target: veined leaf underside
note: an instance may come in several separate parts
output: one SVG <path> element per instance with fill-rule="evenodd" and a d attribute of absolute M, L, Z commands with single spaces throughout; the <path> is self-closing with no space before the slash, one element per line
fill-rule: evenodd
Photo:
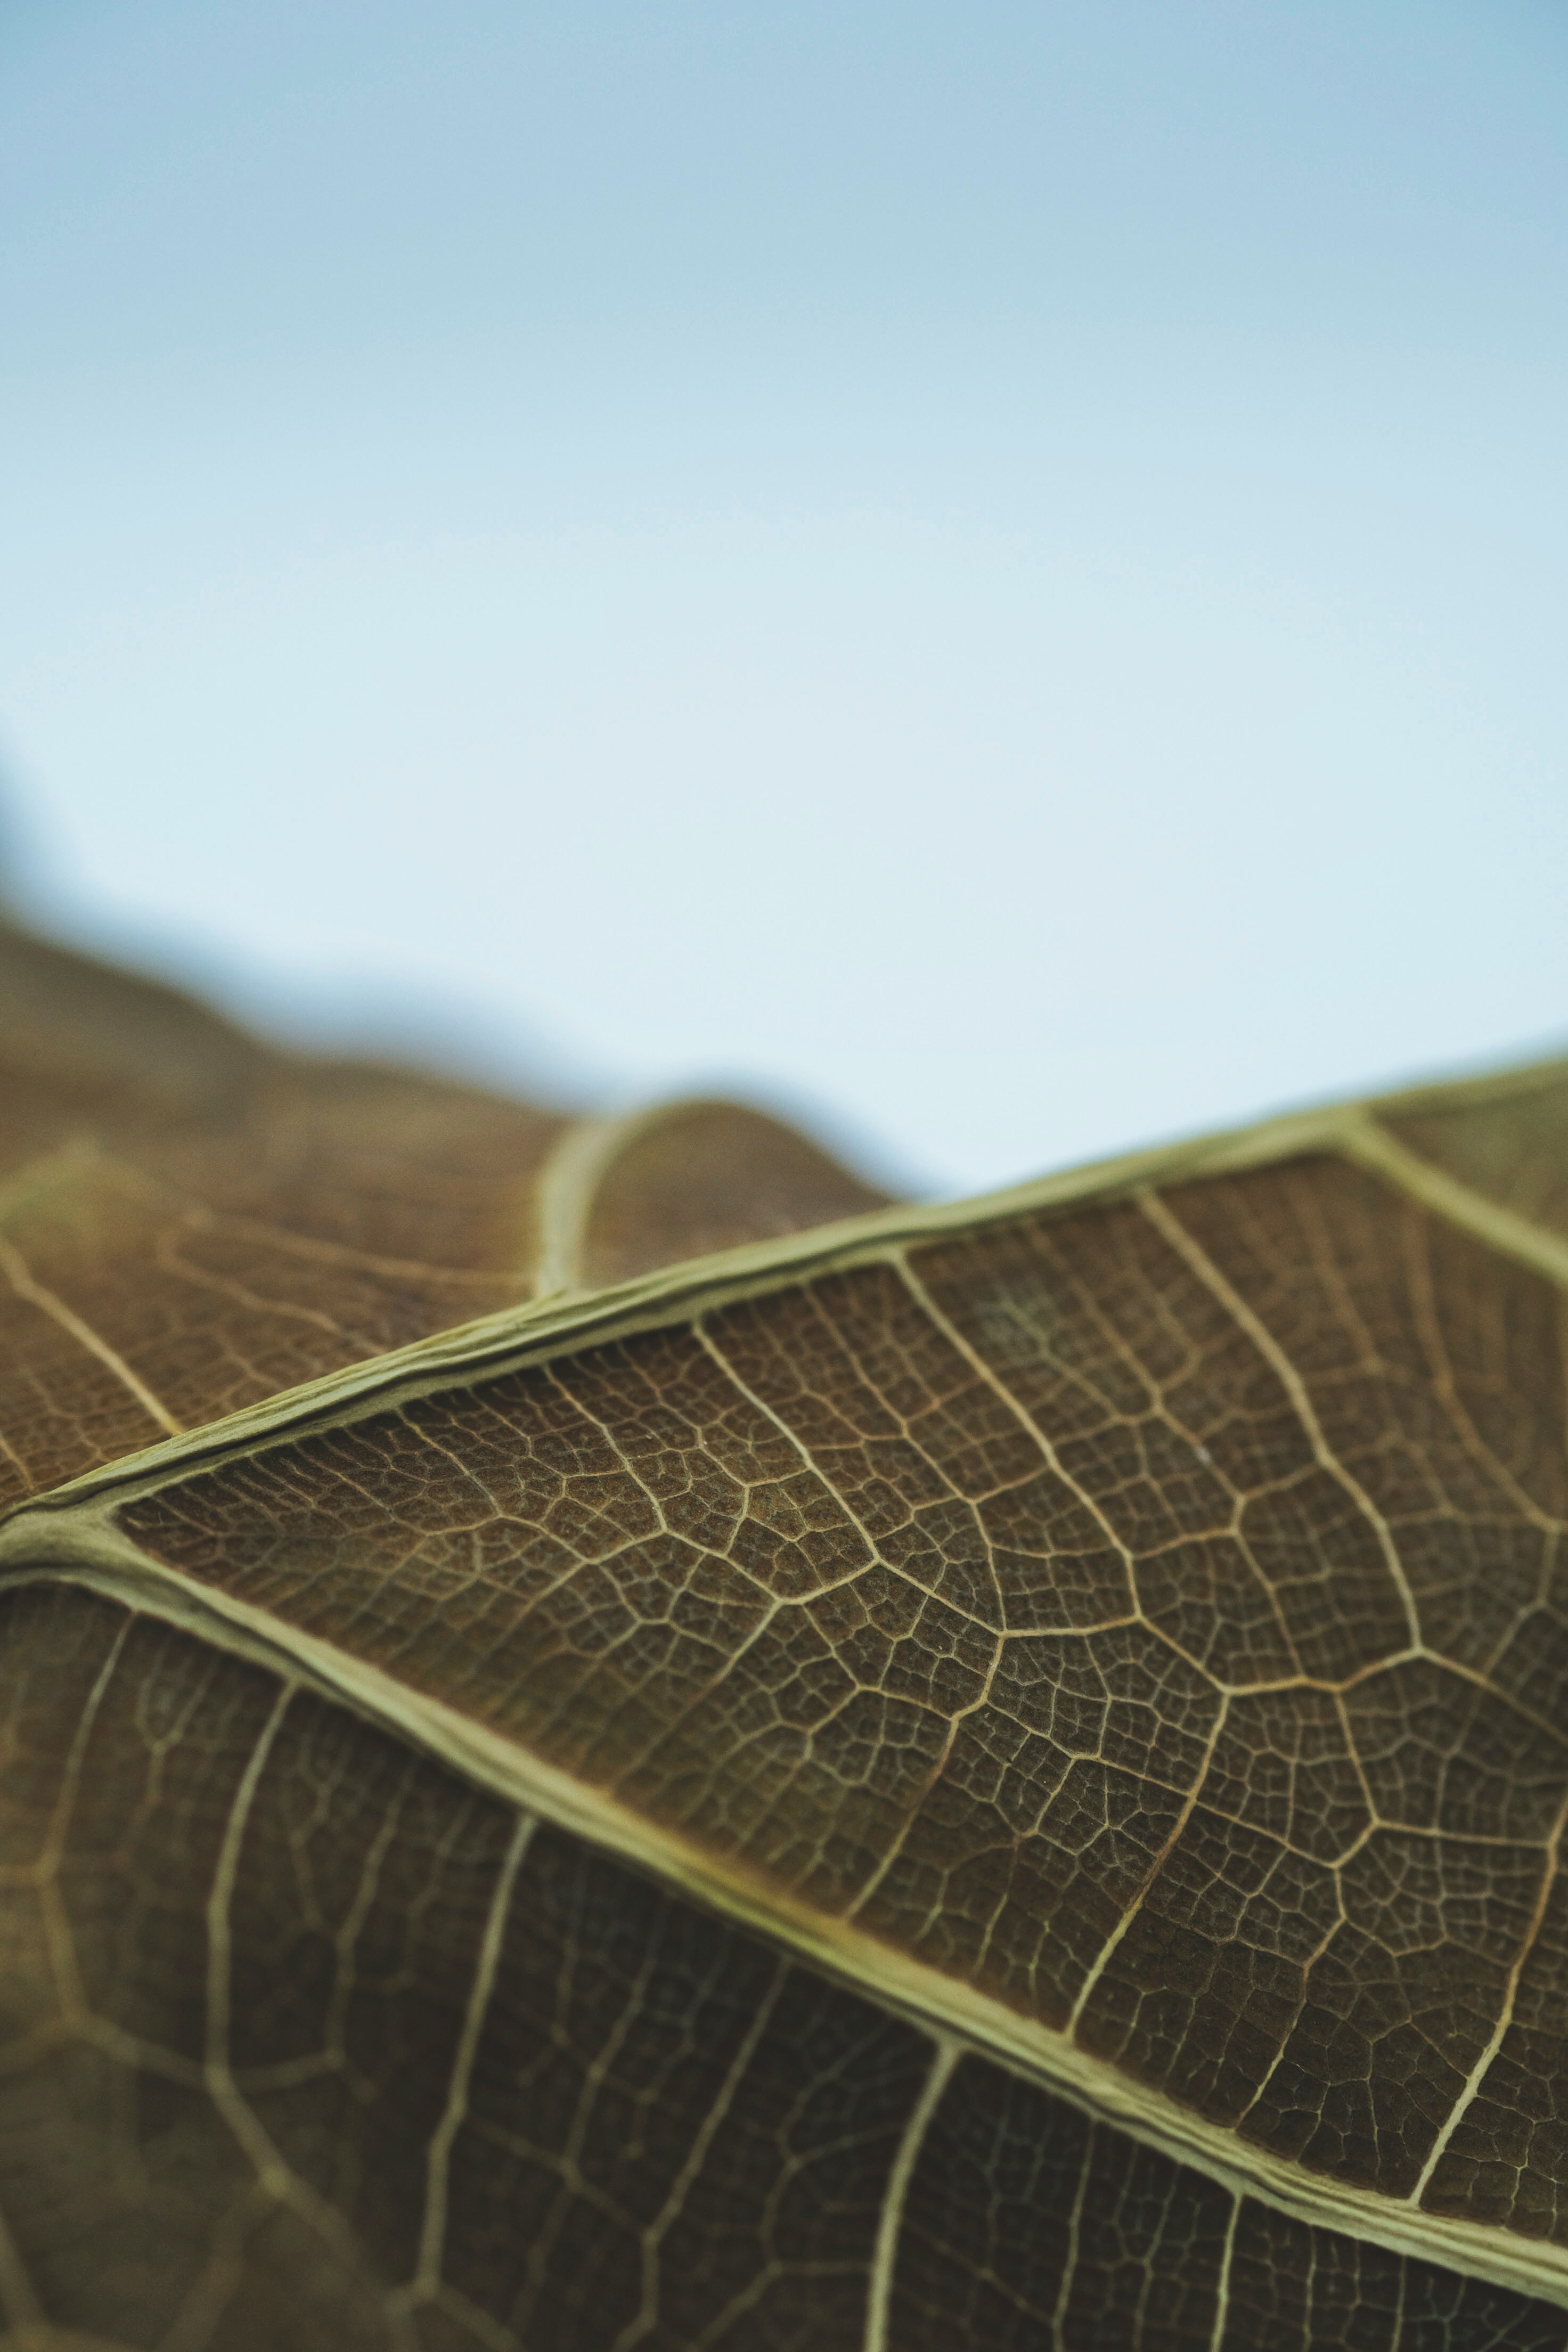
<path fill-rule="evenodd" d="M 7 942 L 0 1444 L 11 1504 L 0 1537 L 0 2298 L 15 2347 L 497 2347 L 497 2352 L 770 2347 L 1561 2347 L 1568 2342 L 1568 1746 L 1563 1278 L 1568 1259 L 1568 1076 L 1556 1067 L 1296 1118 L 942 1210 L 898 1208 L 762 1115 L 710 1104 L 582 1127 L 433 1080 L 272 1055 L 200 1010 L 14 937 Z"/>

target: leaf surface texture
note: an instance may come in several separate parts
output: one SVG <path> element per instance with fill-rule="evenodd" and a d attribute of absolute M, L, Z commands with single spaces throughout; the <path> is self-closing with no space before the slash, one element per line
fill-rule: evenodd
<path fill-rule="evenodd" d="M 287 2345 L 531 2352 L 1330 2347 L 1447 2352 L 1568 2345 L 1568 1589 L 1563 1283 L 1568 1269 L 1568 1077 L 1553 1067 L 1286 1120 L 949 1209 L 901 1209 L 763 1114 L 713 1103 L 575 1124 L 434 1078 L 273 1054 L 189 1002 L 11 933 L 3 938 L 0 1442 L 10 1511 L 0 1532 L 0 2287 L 12 2345 L 262 2352 Z"/>

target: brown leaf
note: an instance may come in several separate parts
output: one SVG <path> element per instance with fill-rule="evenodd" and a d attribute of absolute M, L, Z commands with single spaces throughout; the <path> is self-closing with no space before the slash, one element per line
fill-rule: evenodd
<path fill-rule="evenodd" d="M 1559 2347 L 1568 2342 L 1568 1703 L 1563 1279 L 1568 1271 L 1568 1075 L 1560 1067 L 1294 1118 L 948 1209 L 893 1208 L 787 1128 L 718 1104 L 577 1127 L 460 1086 L 272 1054 L 186 1001 L 13 936 L 5 956 L 6 1336 L 0 1425 L 15 1499 L 1 1534 L 1 2287 L 13 2346 L 500 2352 L 879 2352 Z"/>
<path fill-rule="evenodd" d="M 773 1236 L 883 1204 L 879 1194 L 775 1120 L 728 1105 L 678 1105 L 632 1120 L 578 1122 L 432 1077 L 268 1052 L 191 1000 L 0 927 L 0 1448 L 4 1500 L 14 1499 L 331 1371 L 552 1289 L 577 1288 L 734 1242 Z"/>

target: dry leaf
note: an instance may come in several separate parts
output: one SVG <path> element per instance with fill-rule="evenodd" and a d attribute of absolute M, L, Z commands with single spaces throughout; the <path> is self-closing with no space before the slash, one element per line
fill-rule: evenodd
<path fill-rule="evenodd" d="M 459 1086 L 269 1054 L 189 1002 L 11 933 L 0 945 L 4 1139 L 0 1729 L 0 2277 L 8 2352 L 1543 2352 L 1568 2343 L 1568 1889 L 1556 1865 L 1568 1792 L 1568 1507 L 1561 1286 L 1568 1276 L 1568 1071 L 1561 1066 L 1293 1119 L 938 1210 L 893 1207 L 773 1121 L 713 1104 L 577 1128 Z"/>

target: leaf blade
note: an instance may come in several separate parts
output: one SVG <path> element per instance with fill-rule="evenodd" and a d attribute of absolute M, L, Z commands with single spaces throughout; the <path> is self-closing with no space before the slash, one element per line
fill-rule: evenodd
<path fill-rule="evenodd" d="M 85 2145 L 143 2179 L 153 2146 L 112 2119 L 180 2080 L 231 2147 L 224 2210 L 192 2203 L 158 2291 L 174 2342 L 263 2343 L 303 2324 L 378 2343 L 668 2342 L 1033 2342 L 1328 2343 L 1354 2321 L 1390 2343 L 1563 2343 L 1568 2280 L 1557 2096 L 1568 1909 L 1557 1864 L 1568 1796 L 1557 1558 L 1568 1513 L 1552 1071 L 1293 1118 L 940 1211 L 893 1208 L 753 1114 L 697 1105 L 582 1137 L 529 1113 L 378 1074 L 300 1072 L 220 1034 L 155 1170 L 142 1129 L 195 1013 L 156 1003 L 151 1051 L 121 1006 L 43 1078 L 48 1150 L 20 1160 L 0 1222 L 55 1221 L 104 1299 L 162 1315 L 148 1264 L 183 1282 L 216 1234 L 251 1255 L 196 1268 L 242 1351 L 279 1311 L 257 1287 L 258 1250 L 354 1277 L 415 1331 L 365 1326 L 288 1387 L 268 1356 L 240 1396 L 206 1370 L 177 1416 L 109 1313 L 89 1323 L 12 1237 L 14 1297 L 117 1385 L 119 1422 L 104 1419 L 0 1529 L 0 1608 L 116 1612 L 117 1642 L 186 1644 L 184 1666 L 144 1674 L 97 1777 L 145 1751 L 146 1866 L 187 1927 L 51 1914 L 86 1780 L 14 1784 L 32 1855 L 0 1896 L 37 2009 L 7 2063 L 36 2088 L 68 2047 L 100 2084 Z M 452 2028 L 396 2123 L 423 2169 L 413 2263 L 354 2216 L 381 2160 L 337 2114 L 331 2189 L 268 2139 L 234 2063 L 270 1997 L 253 1954 L 285 1931 L 296 1991 L 310 1930 L 275 1839 L 243 1937 L 228 1917 L 264 1809 L 303 1801 L 272 1748 L 312 1707 L 321 1738 L 384 1742 L 363 1773 L 420 1772 L 426 1808 L 487 1806 L 505 1851 L 448 1966 L 469 1973 Z M 486 2201 L 466 2151 L 474 2105 L 521 2095 L 487 2042 L 538 1839 L 695 1937 L 729 1934 L 722 1970 L 770 1970 L 723 2079 L 622 2249 L 624 2284 L 579 2307 L 548 2251 L 567 2226 L 619 2244 L 607 2186 L 531 2223 L 532 2266 L 469 2293 L 447 2255 Z M 805 2029 L 773 2030 L 788 2006 L 875 2020 L 905 2087 L 790 2255 L 775 2234 L 796 2159 L 736 2186 Z M 71 2290 L 34 2228 L 0 2277 L 15 2326 L 68 2321 Z M 341 1790 L 314 1780 L 317 1826 L 347 1804 L 361 1891 L 407 1860 L 366 1830 L 347 1765 Z M 319 2032 L 268 2110 L 288 2137 L 344 2053 Z M 236 1137 L 293 1135 L 266 1180 L 270 1223 L 245 1218 Z M 161 1746 L 145 1727 L 193 1677 L 236 1693 L 199 1738 L 200 1693 Z M 119 1156 L 84 1151 L 57 1122 L 87 1088 Z M 516 1305 L 443 1329 L 464 1283 L 504 1280 Z M 122 1982 L 163 1983 L 161 2023 L 145 2037 L 115 2011 Z M 416 1174 L 455 1153 L 480 1173 L 454 1209 Z M 445 1231 L 439 1271 L 363 1244 Z M 1075 2147 L 1053 2196 L 1067 2234 L 1041 2234 L 1039 2167 Z M 671 2231 L 700 2310 L 649 2249 Z M 46 1362 L 36 1324 L 11 1360 L 25 1386 Z M 245 1733 L 241 1689 L 271 1692 L 267 1731 Z M 83 1885 L 114 1874 L 92 1841 L 68 1864 Z M 125 1399 L 149 1422 L 197 1421 L 140 1447 Z M 1035 2168 L 1033 2202 L 997 2185 L 1015 2160 Z M 37 1070 L 17 1136 L 38 1140 Z M 553 1277 L 609 1286 L 533 1298 Z M 611 2037 L 653 2030 L 636 2001 Z"/>

